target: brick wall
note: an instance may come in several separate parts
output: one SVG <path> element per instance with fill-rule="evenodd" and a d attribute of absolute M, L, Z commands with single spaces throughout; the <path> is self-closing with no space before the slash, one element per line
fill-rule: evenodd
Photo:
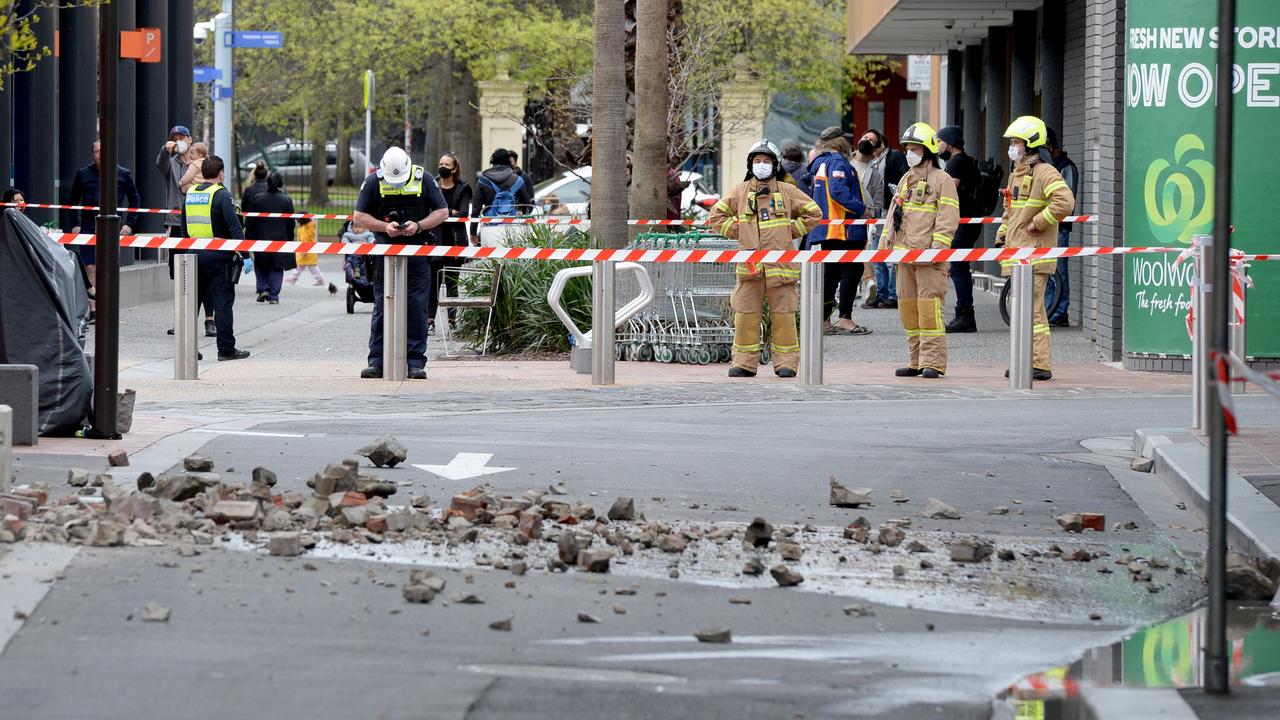
<path fill-rule="evenodd" d="M 1125 0 L 1083 0 L 1084 22 L 1084 112 L 1088 120 L 1081 171 L 1085 187 L 1083 205 L 1077 209 L 1098 216 L 1098 222 L 1086 224 L 1081 238 L 1086 245 L 1113 246 L 1123 245 L 1123 136 Z M 1108 257 L 1089 261 L 1083 266 L 1083 327 L 1094 339 L 1103 358 L 1114 362 L 1122 357 L 1123 266 L 1117 259 Z M 1077 8 L 1069 7 L 1067 16 L 1078 15 Z M 1068 54 L 1073 49 L 1069 35 Z M 1067 68 L 1077 67 L 1068 59 Z"/>
<path fill-rule="evenodd" d="M 1063 103 L 1063 127 L 1059 129 L 1063 146 L 1084 173 L 1084 165 L 1086 141 L 1096 130 L 1086 122 L 1085 101 L 1085 77 L 1079 70 L 1084 65 L 1085 49 L 1085 0 L 1065 0 Z M 1072 282 L 1070 288 L 1070 321 L 1073 326 L 1080 327 L 1085 316 L 1085 298 L 1083 274 L 1086 261 L 1082 258 L 1068 261 Z M 1082 173 L 1077 191 L 1077 211 L 1088 207 L 1091 201 L 1089 191 L 1090 185 Z M 1087 228 L 1078 223 L 1072 231 L 1071 245 L 1081 245 Z"/>

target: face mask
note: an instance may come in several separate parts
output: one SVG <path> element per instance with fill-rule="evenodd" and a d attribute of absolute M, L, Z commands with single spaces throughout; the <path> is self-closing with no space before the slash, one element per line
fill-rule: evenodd
<path fill-rule="evenodd" d="M 1015 163 L 1021 160 L 1023 156 L 1023 150 L 1018 146 L 1013 146 L 1011 145 L 1008 150 L 1008 157 Z"/>
<path fill-rule="evenodd" d="M 858 146 L 858 151 L 863 155 L 868 156 L 873 155 L 876 149 L 870 140 L 862 140 Z"/>
<path fill-rule="evenodd" d="M 948 151 L 939 154 L 940 158 L 945 161 L 949 161 L 952 157 L 952 153 L 949 149 Z"/>
<path fill-rule="evenodd" d="M 176 141 L 176 149 L 179 154 L 185 153 L 189 148 L 189 142 L 182 140 Z"/>
<path fill-rule="evenodd" d="M 800 169 L 802 164 L 800 162 L 783 160 L 781 164 L 784 169 L 789 173 L 793 174 Z"/>
<path fill-rule="evenodd" d="M 772 163 L 755 163 L 752 167 L 752 173 L 757 179 L 762 181 L 768 179 L 774 175 L 774 169 Z"/>
<path fill-rule="evenodd" d="M 449 178 L 453 176 L 453 171 L 451 168 L 443 167 L 443 166 L 438 168 L 438 173 L 440 177 L 445 178 Z"/>
<path fill-rule="evenodd" d="M 914 168 L 922 162 L 924 156 L 920 153 L 914 152 L 906 152 L 906 160 L 909 166 Z"/>

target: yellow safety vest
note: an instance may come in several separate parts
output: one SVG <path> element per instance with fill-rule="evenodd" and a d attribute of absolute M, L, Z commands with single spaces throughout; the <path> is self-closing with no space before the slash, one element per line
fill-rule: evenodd
<path fill-rule="evenodd" d="M 411 178 L 402 186 L 398 188 L 386 182 L 383 178 L 379 177 L 379 193 L 381 197 L 396 196 L 421 196 L 423 189 L 423 178 L 425 171 L 423 167 L 415 165 L 412 168 Z"/>
<path fill-rule="evenodd" d="M 213 183 L 202 189 L 194 188 L 188 192 L 185 198 L 185 211 L 187 223 L 187 232 L 191 237 L 200 238 L 215 238 L 211 217 L 213 200 L 217 192 L 225 188 L 221 184 Z"/>

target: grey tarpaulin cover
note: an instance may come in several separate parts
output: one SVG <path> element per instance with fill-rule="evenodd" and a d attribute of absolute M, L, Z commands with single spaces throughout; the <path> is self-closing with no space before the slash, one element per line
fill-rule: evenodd
<path fill-rule="evenodd" d="M 81 428 L 82 422 L 92 411 L 93 375 L 84 350 L 83 340 L 88 308 L 88 299 L 77 262 L 64 247 L 48 237 L 29 219 L 14 209 L 5 209 L 0 224 L 0 363 L 35 365 L 39 370 L 40 435 L 70 434 Z"/>

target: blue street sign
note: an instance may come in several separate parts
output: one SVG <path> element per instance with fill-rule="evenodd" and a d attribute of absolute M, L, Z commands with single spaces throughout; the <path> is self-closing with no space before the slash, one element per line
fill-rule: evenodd
<path fill-rule="evenodd" d="M 211 96 L 213 100 L 230 99 L 233 97 L 233 89 L 232 87 L 215 84 L 211 88 Z"/>
<path fill-rule="evenodd" d="M 198 83 L 213 82 L 221 79 L 222 74 L 220 70 L 214 67 L 204 66 L 194 66 L 194 82 Z"/>
<path fill-rule="evenodd" d="M 276 31 L 234 31 L 223 35 L 224 47 L 243 48 L 256 48 L 277 49 L 282 47 L 283 41 L 283 33 Z"/>

